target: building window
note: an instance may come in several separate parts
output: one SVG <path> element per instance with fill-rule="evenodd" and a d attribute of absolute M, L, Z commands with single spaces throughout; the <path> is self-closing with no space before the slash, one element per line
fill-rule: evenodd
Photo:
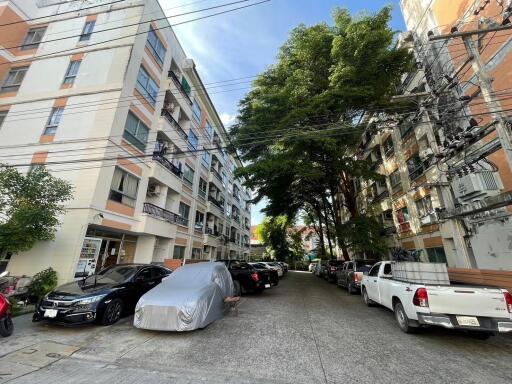
<path fill-rule="evenodd" d="M 186 80 L 185 76 L 182 76 L 181 83 L 182 88 L 185 93 L 189 96 L 191 95 L 191 87 L 187 80 Z"/>
<path fill-rule="evenodd" d="M 139 119 L 131 112 L 129 112 L 125 126 L 123 137 L 141 151 L 145 151 L 146 146 L 148 137 L 149 128 Z"/>
<path fill-rule="evenodd" d="M 152 26 L 150 26 L 147 43 L 157 62 L 162 66 L 165 58 L 166 52 L 164 45 L 159 38 Z"/>
<path fill-rule="evenodd" d="M 114 171 L 110 192 L 109 199 L 131 207 L 135 207 L 139 182 L 138 178 L 120 168 L 116 167 Z"/>
<path fill-rule="evenodd" d="M 188 135 L 188 144 L 191 149 L 196 150 L 198 146 L 198 138 L 196 134 L 194 133 L 192 129 L 190 129 Z"/>
<path fill-rule="evenodd" d="M 183 174 L 183 178 L 185 182 L 191 186 L 193 185 L 194 179 L 194 169 L 192 169 L 189 165 L 185 164 Z"/>
<path fill-rule="evenodd" d="M 201 259 L 201 255 L 202 251 L 200 248 L 192 248 L 192 253 L 191 258 L 194 259 Z"/>
<path fill-rule="evenodd" d="M 0 128 L 2 127 L 3 123 L 4 122 L 7 115 L 8 111 L 0 111 Z"/>
<path fill-rule="evenodd" d="M 16 91 L 19 89 L 28 69 L 28 66 L 24 67 L 12 68 L 9 72 L 5 81 L 1 89 L 2 92 L 9 92 Z"/>
<path fill-rule="evenodd" d="M 390 182 L 393 192 L 395 192 L 401 189 L 401 180 L 398 168 L 397 170 L 390 174 Z"/>
<path fill-rule="evenodd" d="M 58 107 L 52 109 L 50 116 L 44 131 L 44 135 L 54 135 L 57 129 L 61 119 L 64 109 L 63 107 Z"/>
<path fill-rule="evenodd" d="M 87 21 L 84 26 L 82 32 L 80 36 L 79 41 L 86 41 L 90 40 L 91 35 L 92 35 L 95 24 L 95 21 Z"/>
<path fill-rule="evenodd" d="M 207 135 L 210 139 L 212 138 L 214 134 L 214 130 L 213 128 L 208 121 L 206 121 L 205 130 L 207 134 Z"/>
<path fill-rule="evenodd" d="M 394 152 L 394 148 L 393 141 L 391 136 L 389 136 L 383 144 L 383 148 L 384 150 L 385 156 L 391 156 Z"/>
<path fill-rule="evenodd" d="M 173 259 L 184 259 L 186 247 L 184 246 L 175 245 L 174 248 L 173 255 Z"/>
<path fill-rule="evenodd" d="M 63 84 L 73 84 L 78 73 L 79 68 L 81 64 L 81 60 L 74 60 L 76 61 L 71 61 L 66 72 L 65 78 L 64 79 Z"/>
<path fill-rule="evenodd" d="M 429 262 L 436 263 L 447 263 L 446 255 L 443 247 L 436 247 L 432 248 L 427 248 L 426 250 Z"/>
<path fill-rule="evenodd" d="M 400 229 L 400 232 L 406 232 L 410 230 L 410 224 L 409 222 L 410 218 L 409 214 L 408 209 L 407 207 L 403 207 L 396 212 L 399 225 Z"/>
<path fill-rule="evenodd" d="M 201 116 L 202 112 L 199 104 L 195 98 L 193 100 L 193 116 L 195 121 L 199 123 L 201 120 Z"/>
<path fill-rule="evenodd" d="M 432 205 L 432 201 L 430 196 L 426 196 L 421 199 L 415 202 L 419 217 L 421 218 L 433 213 L 434 210 Z"/>
<path fill-rule="evenodd" d="M 179 207 L 179 216 L 181 217 L 182 221 L 180 224 L 186 226 L 188 225 L 188 222 L 190 210 L 190 206 L 182 202 L 180 202 Z"/>
<path fill-rule="evenodd" d="M 226 187 L 227 185 L 228 179 L 227 175 L 223 170 L 222 175 L 222 183 L 223 187 Z"/>
<path fill-rule="evenodd" d="M 22 45 L 21 50 L 26 50 L 30 49 L 37 48 L 44 36 L 46 29 L 46 27 L 40 27 L 38 28 L 33 28 L 29 30 Z"/>
<path fill-rule="evenodd" d="M 144 68 L 140 67 L 137 79 L 137 83 L 136 88 L 139 92 L 151 105 L 155 105 L 158 94 L 159 87 L 156 82 L 152 79 Z"/>
<path fill-rule="evenodd" d="M 423 162 L 421 160 L 418 154 L 417 153 L 408 159 L 406 163 L 410 179 L 414 180 L 421 176 L 424 172 Z"/>
<path fill-rule="evenodd" d="M 202 161 L 203 165 L 205 165 L 208 169 L 210 165 L 210 155 L 206 149 L 207 148 L 203 147 Z"/>
<path fill-rule="evenodd" d="M 204 179 L 200 178 L 199 181 L 199 189 L 198 193 L 200 197 L 206 198 L 207 190 L 207 183 Z"/>
<path fill-rule="evenodd" d="M 195 224 L 195 228 L 196 230 L 203 231 L 204 224 L 204 220 L 205 216 L 204 213 L 200 212 L 201 211 L 196 211 Z"/>

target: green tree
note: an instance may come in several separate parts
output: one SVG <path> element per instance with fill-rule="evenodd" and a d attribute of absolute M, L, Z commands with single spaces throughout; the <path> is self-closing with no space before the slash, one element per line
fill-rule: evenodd
<path fill-rule="evenodd" d="M 279 261 L 285 261 L 290 255 L 290 245 L 288 239 L 288 229 L 291 223 L 286 216 L 279 216 L 277 217 L 266 217 L 260 225 L 256 228 L 257 234 L 265 246 L 269 247 L 275 259 Z"/>
<path fill-rule="evenodd" d="M 63 204 L 72 197 L 72 189 L 69 183 L 53 176 L 42 166 L 35 167 L 25 175 L 14 168 L 1 166 L 0 171 L 0 254 L 7 252 L 15 253 L 28 250 L 33 247 L 36 242 L 54 239 L 56 229 L 59 224 L 58 216 L 65 211 Z"/>
<path fill-rule="evenodd" d="M 366 110 L 388 106 L 401 76 L 411 66 L 411 57 L 407 51 L 394 47 L 394 32 L 389 28 L 390 8 L 386 7 L 376 14 L 353 17 L 345 9 L 334 10 L 334 27 L 323 23 L 309 27 L 301 25 L 294 29 L 278 54 L 277 62 L 258 77 L 251 92 L 241 101 L 238 122 L 231 131 L 235 143 L 241 150 L 242 158 L 248 165 L 238 170 L 238 174 L 246 178 L 246 185 L 258 192 L 255 203 L 267 196 L 269 202 L 266 213 L 272 216 L 285 215 L 292 218 L 305 208 L 313 211 L 328 235 L 333 232 L 347 260 L 348 250 L 376 252 L 381 249 L 382 242 L 370 216 L 361 213 L 357 205 L 357 195 L 353 182 L 354 178 L 377 179 L 368 162 L 359 160 L 354 155 L 361 133 L 358 122 Z M 363 224 L 366 232 L 370 231 L 371 243 L 354 234 L 354 226 L 360 228 Z"/>

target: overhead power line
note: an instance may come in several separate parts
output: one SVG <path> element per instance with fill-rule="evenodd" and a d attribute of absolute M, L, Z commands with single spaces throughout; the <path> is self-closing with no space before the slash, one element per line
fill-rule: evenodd
<path fill-rule="evenodd" d="M 272 1 L 270 0 L 261 0 L 261 1 L 254 3 L 238 7 L 223 11 L 192 19 L 162 27 L 153 28 L 155 30 L 162 30 L 204 19 L 228 13 L 247 8 L 263 4 Z M 39 59 L 48 57 L 52 57 L 58 54 L 70 52 L 80 51 L 78 47 L 71 48 L 40 55 L 36 55 L 32 57 L 25 59 L 16 60 L 4 63 L 0 63 L 0 65 L 9 65 L 24 62 L 30 62 Z M 149 33 L 147 31 L 143 31 L 132 34 L 125 35 L 123 36 L 102 41 L 88 44 L 87 47 L 89 47 L 121 40 L 131 37 Z M 150 19 L 145 23 L 149 23 L 152 21 Z M 123 27 L 117 27 L 113 29 L 118 29 Z"/>

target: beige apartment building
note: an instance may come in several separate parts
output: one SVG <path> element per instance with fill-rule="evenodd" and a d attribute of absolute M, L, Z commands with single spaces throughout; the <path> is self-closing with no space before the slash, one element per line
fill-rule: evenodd
<path fill-rule="evenodd" d="M 32 275 L 50 266 L 57 270 L 61 283 L 118 263 L 167 263 L 174 259 L 248 258 L 250 243 L 250 194 L 234 176 L 234 170 L 241 165 L 239 159 L 226 151 L 229 137 L 191 58 L 187 57 L 157 0 L 131 0 L 120 2 L 108 0 L 73 1 L 55 0 L 0 0 L 0 162 L 27 171 L 34 166 L 45 165 L 54 175 L 70 182 L 74 189 L 73 198 L 67 205 L 54 241 L 40 243 L 28 252 L 6 256 L 3 262 L 12 275 Z"/>
<path fill-rule="evenodd" d="M 374 210 L 380 215 L 390 248 L 398 246 L 410 250 L 422 250 L 421 256 L 424 261 L 447 262 L 454 280 L 512 286 L 511 214 L 512 210 L 511 114 L 506 107 L 510 97 L 506 92 L 512 82 L 510 71 L 512 60 L 511 30 L 492 33 L 472 33 L 481 30 L 510 25 L 511 1 L 486 1 L 402 0 L 401 5 L 408 31 L 401 35 L 399 43 L 411 49 L 417 62 L 416 69 L 405 75 L 395 99 L 416 106 L 413 113 L 400 113 L 390 116 L 369 115 L 359 151 L 361 158 L 370 159 L 375 170 L 384 176 L 383 182 L 361 182 L 359 187 L 361 205 Z M 435 40 L 436 36 L 458 32 L 469 32 L 468 37 Z"/>

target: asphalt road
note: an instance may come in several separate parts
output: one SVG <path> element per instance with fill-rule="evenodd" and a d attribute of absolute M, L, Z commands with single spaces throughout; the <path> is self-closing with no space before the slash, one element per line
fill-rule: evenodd
<path fill-rule="evenodd" d="M 31 323 L 28 315 L 15 319 L 16 332 L 12 337 L 0 340 L 0 383 L 24 384 L 44 383 L 75 384 L 106 383 L 113 384 L 188 383 L 429 383 L 512 383 L 512 336 L 497 336 L 485 341 L 476 340 L 463 333 L 432 328 L 417 335 L 404 335 L 397 327 L 392 313 L 382 308 L 366 308 L 358 295 L 352 295 L 308 273 L 290 272 L 277 287 L 256 296 L 244 297 L 237 315 L 232 313 L 203 330 L 186 333 L 169 333 L 142 331 L 132 328 L 130 317 L 111 327 L 94 326 L 75 328 L 67 328 Z"/>

